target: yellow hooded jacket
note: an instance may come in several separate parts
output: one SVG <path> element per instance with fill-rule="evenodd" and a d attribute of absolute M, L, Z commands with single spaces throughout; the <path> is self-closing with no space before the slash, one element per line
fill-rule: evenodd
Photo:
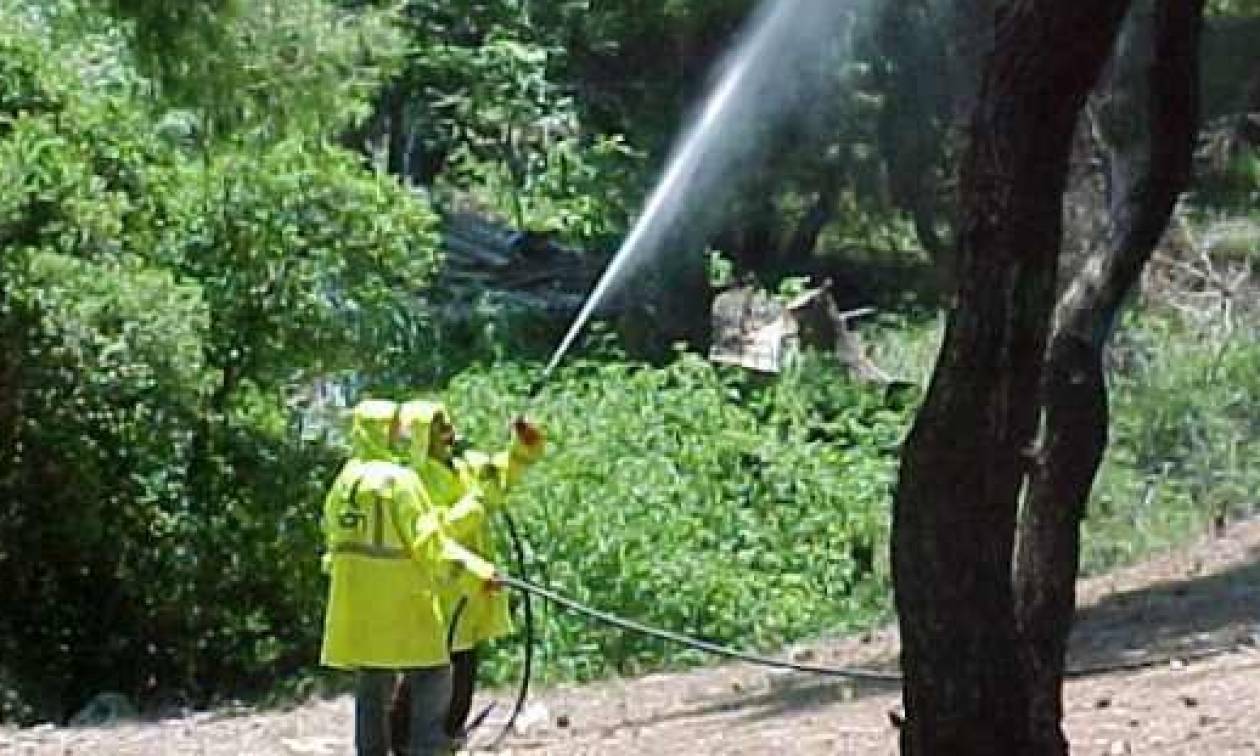
<path fill-rule="evenodd" d="M 413 401 L 402 404 L 401 419 L 404 426 L 409 426 L 411 441 L 408 464 L 418 474 L 431 502 L 445 513 L 444 521 L 450 535 L 478 556 L 493 560 L 493 548 L 488 519 L 489 514 L 504 504 L 506 491 L 519 480 L 525 469 L 542 455 L 544 444 L 542 440 L 530 446 L 514 439 L 508 450 L 492 455 L 474 451 L 467 452 L 448 466 L 429 455 L 430 428 L 438 414 L 450 417 L 445 407 L 438 402 Z M 452 649 L 456 651 L 468 650 L 479 643 L 511 634 L 512 626 L 507 594 L 503 591 L 492 594 L 453 587 L 444 596 L 444 604 L 450 612 L 462 596 L 468 599 L 459 618 Z"/>
<path fill-rule="evenodd" d="M 330 667 L 399 669 L 439 666 L 447 663 L 445 597 L 454 590 L 476 595 L 495 568 L 445 535 L 442 518 L 429 501 L 415 472 L 391 461 L 391 425 L 397 421 L 398 406 L 392 402 L 366 401 L 354 408 L 352 432 L 353 456 L 338 475 L 325 501 L 323 523 L 326 545 L 324 564 L 331 577 L 320 663 Z"/>

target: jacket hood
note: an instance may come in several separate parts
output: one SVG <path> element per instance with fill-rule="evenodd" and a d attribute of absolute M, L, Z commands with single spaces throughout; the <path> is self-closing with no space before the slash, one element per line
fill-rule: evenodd
<path fill-rule="evenodd" d="M 353 408 L 351 435 L 351 446 L 353 456 L 361 460 L 392 460 L 394 456 L 391 444 L 391 427 L 398 417 L 399 407 L 395 402 L 382 400 L 364 400 Z"/>
<path fill-rule="evenodd" d="M 400 424 L 403 432 L 410 439 L 406 446 L 408 464 L 418 471 L 428 458 L 432 427 L 436 418 L 443 415 L 450 422 L 450 414 L 444 404 L 434 401 L 414 400 L 403 403 L 400 407 Z"/>

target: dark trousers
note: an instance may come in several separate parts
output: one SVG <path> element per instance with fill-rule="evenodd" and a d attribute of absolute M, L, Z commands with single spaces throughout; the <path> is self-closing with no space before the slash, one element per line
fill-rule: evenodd
<path fill-rule="evenodd" d="M 463 735 L 470 711 L 475 690 L 478 659 L 477 649 L 474 647 L 465 651 L 454 652 L 451 656 L 452 682 L 452 692 L 449 712 L 446 722 L 445 732 L 450 737 L 455 738 Z"/>
<path fill-rule="evenodd" d="M 478 656 L 475 648 L 451 654 L 451 675 L 442 729 L 447 738 L 457 742 L 465 735 L 464 731 L 470 711 L 475 688 Z M 411 730 L 412 717 L 415 709 L 411 677 L 404 677 L 395 692 L 390 713 L 390 730 L 393 738 L 395 754 L 404 754 Z"/>
<path fill-rule="evenodd" d="M 432 668 L 403 670 L 403 681 L 410 694 L 406 704 L 408 731 L 391 733 L 390 706 L 397 684 L 397 672 L 390 670 L 361 670 L 356 674 L 355 697 L 355 745 L 358 756 L 387 756 L 393 739 L 398 747 L 396 752 L 413 756 L 427 756 L 450 753 L 452 744 L 443 729 L 448 716 L 451 691 L 451 672 L 448 666 Z"/>

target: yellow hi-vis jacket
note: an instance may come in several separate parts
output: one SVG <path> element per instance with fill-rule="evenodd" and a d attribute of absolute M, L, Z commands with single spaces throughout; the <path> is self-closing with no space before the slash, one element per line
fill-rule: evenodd
<path fill-rule="evenodd" d="M 320 663 L 330 667 L 400 669 L 440 666 L 449 662 L 446 640 L 446 596 L 455 591 L 476 595 L 494 572 L 493 566 L 446 536 L 447 520 L 428 500 L 415 472 L 390 460 L 390 426 L 397 418 L 397 404 L 370 400 L 355 407 L 352 434 L 354 456 L 341 471 L 326 498 L 323 523 L 326 544 L 325 567 L 331 574 Z"/>
<path fill-rule="evenodd" d="M 544 443 L 541 437 L 537 444 L 527 445 L 514 438 L 508 450 L 492 455 L 473 451 L 467 452 L 448 466 L 429 455 L 430 426 L 439 414 L 451 417 L 442 404 L 428 401 L 413 401 L 402 404 L 401 423 L 409 429 L 411 437 L 409 464 L 418 474 L 431 502 L 446 514 L 450 535 L 478 556 L 494 561 L 493 544 L 489 528 L 489 515 L 504 504 L 506 491 L 519 480 L 525 469 L 542 455 Z M 482 642 L 505 636 L 513 632 L 507 593 L 503 590 L 493 594 L 468 590 L 450 583 L 451 590 L 443 596 L 448 612 L 453 611 L 462 596 L 466 601 L 458 620 L 452 650 L 465 651 Z"/>

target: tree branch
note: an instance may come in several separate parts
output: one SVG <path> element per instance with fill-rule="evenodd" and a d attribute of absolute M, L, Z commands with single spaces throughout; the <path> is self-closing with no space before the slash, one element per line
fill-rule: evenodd
<path fill-rule="evenodd" d="M 1101 132 L 1109 136 L 1110 194 L 1107 236 L 1060 298 L 1042 386 L 1043 425 L 1039 451 L 1022 512 L 1014 570 L 1017 611 L 1031 683 L 1030 711 L 1035 752 L 1065 754 L 1069 748 L 1060 727 L 1062 712 L 1061 694 L 1067 641 L 1073 618 L 1080 543 L 1079 527 L 1107 442 L 1108 410 L 1102 356 L 1117 311 L 1152 253 L 1189 178 L 1197 122 L 1198 42 L 1203 0 L 1137 0 L 1122 34 L 1101 114 Z"/>

